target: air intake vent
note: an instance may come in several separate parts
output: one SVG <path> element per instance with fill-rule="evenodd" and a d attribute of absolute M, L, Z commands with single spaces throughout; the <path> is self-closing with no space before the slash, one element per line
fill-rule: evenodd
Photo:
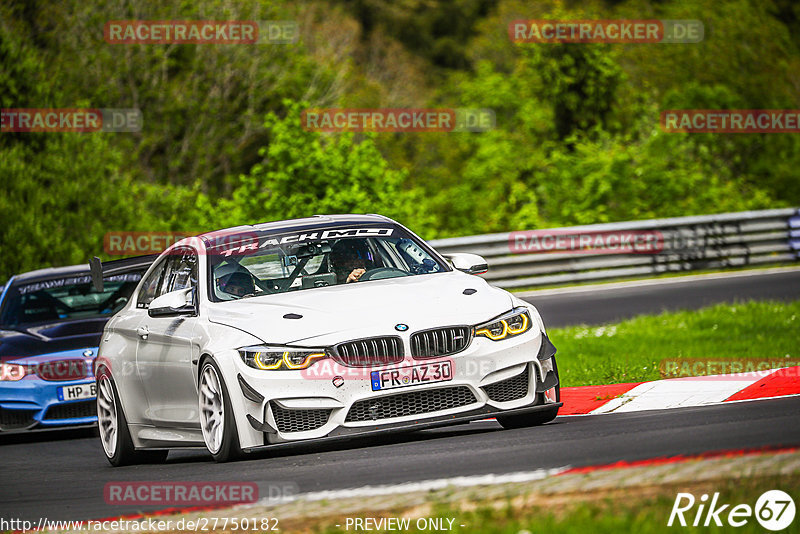
<path fill-rule="evenodd" d="M 436 412 L 469 405 L 477 401 L 471 390 L 465 386 L 452 387 L 418 391 L 372 398 L 355 402 L 346 417 L 346 422 L 360 422 L 394 418 Z"/>
<path fill-rule="evenodd" d="M 0 430 L 10 430 L 26 428 L 36 423 L 33 416 L 35 412 L 31 410 L 12 410 L 0 408 Z"/>
<path fill-rule="evenodd" d="M 276 423 L 278 430 L 282 433 L 288 433 L 315 430 L 323 426 L 327 423 L 331 410 L 327 409 L 292 410 L 283 408 L 271 400 L 270 404 Z"/>
<path fill-rule="evenodd" d="M 341 343 L 334 347 L 337 358 L 343 364 L 347 366 L 362 367 L 398 363 L 403 361 L 404 353 L 402 340 L 394 335 L 387 337 L 381 337 L 369 338 Z"/>
<path fill-rule="evenodd" d="M 492 401 L 501 402 L 506 402 L 523 398 L 528 394 L 529 386 L 529 366 L 526 366 L 523 372 L 515 376 L 505 380 L 483 387 L 484 390 Z"/>
<path fill-rule="evenodd" d="M 423 331 L 414 333 L 411 337 L 411 350 L 412 356 L 416 359 L 424 359 L 440 357 L 455 354 L 466 349 L 471 341 L 471 328 L 466 326 L 454 326 Z"/>
<path fill-rule="evenodd" d="M 43 420 L 56 420 L 77 418 L 92 417 L 96 416 L 96 400 L 73 402 L 51 406 L 47 411 Z"/>

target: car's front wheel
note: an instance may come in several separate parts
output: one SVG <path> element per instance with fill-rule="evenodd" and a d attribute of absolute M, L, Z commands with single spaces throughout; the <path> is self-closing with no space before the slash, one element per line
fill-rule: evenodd
<path fill-rule="evenodd" d="M 198 387 L 199 397 L 199 414 L 202 432 L 205 444 L 215 461 L 224 462 L 236 459 L 241 455 L 237 429 L 231 406 L 227 388 L 221 377 L 221 372 L 212 358 L 206 358 L 201 365 Z"/>
<path fill-rule="evenodd" d="M 167 450 L 137 451 L 134 447 L 126 419 L 123 412 L 117 389 L 113 380 L 107 370 L 103 369 L 98 375 L 97 382 L 97 404 L 98 428 L 103 449 L 106 457 L 111 464 L 116 467 L 140 463 L 159 463 L 165 461 L 168 454 Z"/>

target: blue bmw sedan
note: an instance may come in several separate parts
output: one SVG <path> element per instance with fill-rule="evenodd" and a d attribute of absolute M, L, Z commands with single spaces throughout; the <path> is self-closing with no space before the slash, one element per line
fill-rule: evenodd
<path fill-rule="evenodd" d="M 93 285 L 89 265 L 42 269 L 14 276 L 4 285 L 0 294 L 0 433 L 95 425 L 96 421 L 94 363 L 104 326 L 109 318 L 124 306 L 152 258 L 132 258 L 106 263 L 102 288 Z"/>

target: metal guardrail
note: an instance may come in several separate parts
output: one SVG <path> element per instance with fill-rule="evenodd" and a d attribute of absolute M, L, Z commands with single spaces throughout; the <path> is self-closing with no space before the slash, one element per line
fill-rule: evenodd
<path fill-rule="evenodd" d="M 538 236 L 551 232 L 555 235 L 604 235 L 615 232 L 650 232 L 663 237 L 658 251 L 647 253 L 608 253 L 598 254 L 587 251 L 515 253 L 514 239 L 525 233 L 518 232 L 490 234 L 434 240 L 430 242 L 440 253 L 468 252 L 485 257 L 490 269 L 483 277 L 495 286 L 513 288 L 641 276 L 702 269 L 716 269 L 794 261 L 800 258 L 800 208 L 766 210 L 577 226 L 535 231 Z"/>

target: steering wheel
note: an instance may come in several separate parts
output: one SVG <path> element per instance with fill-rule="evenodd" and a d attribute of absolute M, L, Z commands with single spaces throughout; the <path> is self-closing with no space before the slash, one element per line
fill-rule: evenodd
<path fill-rule="evenodd" d="M 363 281 L 384 279 L 410 275 L 411 274 L 401 269 L 390 267 L 381 267 L 368 270 L 359 278 L 359 281 Z"/>

